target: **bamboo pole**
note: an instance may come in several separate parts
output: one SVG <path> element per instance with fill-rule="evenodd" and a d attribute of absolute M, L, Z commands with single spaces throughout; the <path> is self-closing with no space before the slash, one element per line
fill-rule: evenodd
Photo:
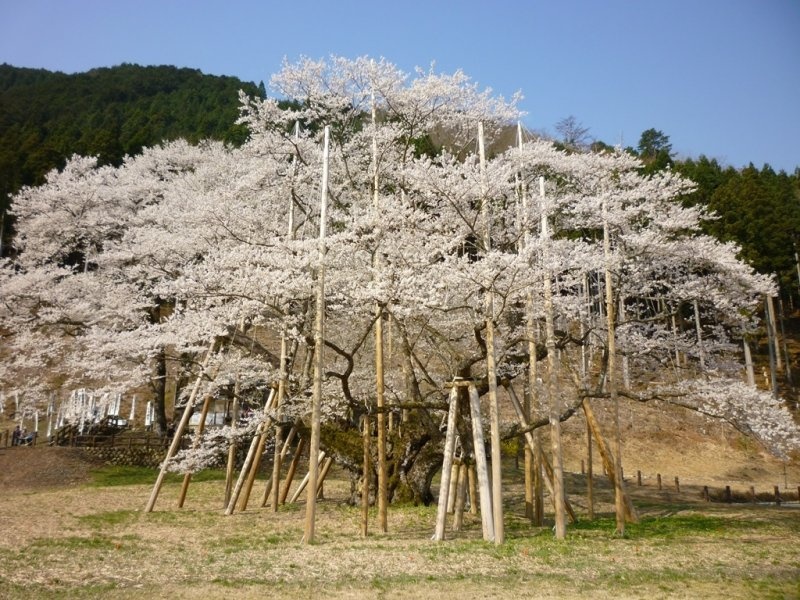
<path fill-rule="evenodd" d="M 438 541 L 444 540 L 445 523 L 448 505 L 448 500 L 456 439 L 456 424 L 458 413 L 458 389 L 454 384 L 450 392 L 447 428 L 445 438 L 443 463 L 440 482 L 436 522 L 433 540 Z"/>
<path fill-rule="evenodd" d="M 500 436 L 500 422 L 495 358 L 494 321 L 494 291 L 491 286 L 486 295 L 486 353 L 490 422 L 491 463 L 492 473 L 492 500 L 494 531 L 494 541 L 497 546 L 504 542 L 503 496 L 502 481 L 502 452 Z M 492 213 L 488 195 L 488 186 L 486 168 L 483 123 L 478 122 L 478 140 L 480 167 L 483 199 L 482 203 L 485 223 L 484 236 L 485 252 L 491 251 L 491 229 Z"/>
<path fill-rule="evenodd" d="M 492 506 L 492 497 L 485 451 L 479 396 L 475 385 L 469 385 L 469 396 L 476 470 L 478 483 L 478 491 L 482 523 L 483 539 L 487 541 L 493 541 L 495 536 Z M 474 505 L 474 495 L 472 499 Z"/>
<path fill-rule="evenodd" d="M 213 354 L 216 343 L 216 338 L 211 343 L 202 364 L 201 369 L 186 405 L 182 417 L 176 430 L 163 462 L 147 504 L 145 508 L 145 512 L 152 512 L 161 489 L 168 465 L 169 461 L 175 454 L 180 445 L 180 441 L 187 426 L 191 415 L 194 403 L 201 386 L 203 376 Z"/>
<path fill-rule="evenodd" d="M 315 459 L 320 451 L 320 430 L 323 370 L 324 366 L 324 347 L 325 293 L 324 279 L 325 271 L 327 207 L 329 143 L 330 129 L 326 124 L 324 131 L 320 219 L 316 297 L 316 309 L 314 333 L 314 369 L 312 398 L 309 473 L 309 483 L 306 507 L 306 514 L 303 541 L 307 544 L 314 543 L 316 518 L 316 494 L 318 475 L 318 463 Z"/>
<path fill-rule="evenodd" d="M 211 396 L 207 394 L 204 398 L 203 406 L 202 406 L 199 424 L 195 433 L 195 438 L 193 442 L 193 449 L 197 449 L 201 443 L 201 438 L 204 431 L 205 424 L 211 400 Z M 186 472 L 184 476 L 177 504 L 177 508 L 182 508 L 184 504 L 190 481 L 192 476 L 192 472 Z"/>

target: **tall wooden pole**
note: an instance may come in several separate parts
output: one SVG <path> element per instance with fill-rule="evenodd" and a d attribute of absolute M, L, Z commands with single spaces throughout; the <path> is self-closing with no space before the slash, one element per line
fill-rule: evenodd
<path fill-rule="evenodd" d="M 610 228 L 608 222 L 608 213 L 607 198 L 603 195 L 602 204 L 602 210 L 604 238 L 605 301 L 607 320 L 607 352 L 608 350 L 606 381 L 614 412 L 615 468 L 616 473 L 615 482 L 615 498 L 616 534 L 622 537 L 625 533 L 625 516 L 624 493 L 622 479 L 620 405 L 617 389 L 616 364 L 615 307 L 612 280 Z M 695 316 L 697 317 L 697 307 L 695 303 Z"/>
<path fill-rule="evenodd" d="M 553 460 L 553 478 L 555 513 L 555 524 L 554 531 L 556 539 L 564 539 L 566 535 L 566 509 L 565 502 L 566 498 L 563 473 L 563 460 L 561 440 L 560 407 L 560 395 L 558 387 L 558 377 L 559 363 L 555 340 L 554 314 L 551 267 L 548 263 L 550 259 L 549 246 L 550 233 L 545 206 L 545 194 L 544 177 L 539 177 L 539 191 L 542 204 L 541 229 L 541 234 L 544 241 L 543 247 L 544 277 L 544 301 L 547 355 L 548 359 L 548 379 L 549 419 Z"/>
<path fill-rule="evenodd" d="M 491 287 L 486 294 L 486 350 L 487 376 L 489 392 L 490 432 L 491 439 L 492 469 L 492 502 L 494 529 L 494 541 L 496 545 L 504 544 L 503 507 L 502 474 L 502 459 L 500 433 L 500 425 L 495 356 L 494 327 L 494 293 Z M 482 192 L 483 197 L 482 202 L 485 223 L 484 234 L 484 242 L 485 250 L 488 254 L 491 249 L 491 229 L 492 213 L 489 200 L 485 153 L 483 123 L 478 123 L 478 139 Z"/>
<path fill-rule="evenodd" d="M 193 409 L 194 403 L 199 392 L 206 369 L 214 352 L 216 344 L 216 340 L 211 342 L 189 398 L 186 403 L 184 411 L 164 460 L 145 509 L 145 512 L 152 512 L 154 507 L 165 477 L 169 461 L 175 454 L 180 445 L 180 441 L 187 426 Z"/>
<path fill-rule="evenodd" d="M 541 440 L 538 430 L 533 435 L 533 448 L 525 445 L 525 482 L 526 516 L 532 519 L 534 525 L 539 526 L 543 525 L 543 490 L 541 476 L 540 450 Z M 527 393 L 524 400 L 524 407 L 525 417 L 530 421 L 534 407 L 538 405 L 538 374 L 536 338 L 536 323 L 534 309 L 533 289 L 529 286 L 526 296 L 526 333 L 529 357 Z M 519 184 L 518 188 L 523 216 L 522 221 L 524 229 L 523 242 L 523 249 L 527 250 L 530 246 L 531 228 L 527 193 L 522 175 L 524 165 L 520 159 L 519 172 Z M 523 144 L 522 135 L 522 126 L 518 121 L 517 128 L 518 149 L 521 157 Z"/>
<path fill-rule="evenodd" d="M 283 404 L 285 398 L 289 372 L 286 329 L 284 324 L 281 334 L 280 376 L 279 376 L 275 432 L 275 446 L 273 462 L 273 471 L 270 483 L 270 489 L 265 491 L 265 495 L 271 494 L 271 507 L 273 512 L 277 512 L 279 503 L 280 475 L 282 466 L 282 462 L 287 450 L 284 446 L 282 438 L 283 424 Z M 287 239 L 291 241 L 295 239 L 294 228 L 294 193 L 289 195 L 288 225 L 287 230 Z M 295 122 L 295 141 L 299 140 L 300 127 L 299 122 Z M 295 172 L 297 160 L 296 154 L 292 156 L 293 173 Z M 262 506 L 267 502 L 265 496 Z"/>
<path fill-rule="evenodd" d="M 320 229 L 318 251 L 318 262 L 316 296 L 316 313 L 314 333 L 314 365 L 309 462 L 309 482 L 307 496 L 304 536 L 304 543 L 309 544 L 314 542 L 315 530 L 318 472 L 319 467 L 317 458 L 319 454 L 322 389 L 322 383 L 324 363 L 324 329 L 325 289 L 324 284 L 326 244 L 327 199 L 328 191 L 329 126 L 325 126 L 324 131 L 320 218 Z"/>
<path fill-rule="evenodd" d="M 375 308 L 376 313 L 375 330 L 375 360 L 376 382 L 377 428 L 378 485 L 377 493 L 378 515 L 378 526 L 381 532 L 388 532 L 388 473 L 386 451 L 387 439 L 386 425 L 385 400 L 384 359 L 383 311 L 379 303 Z M 380 208 L 379 201 L 378 149 L 377 140 L 377 115 L 374 92 L 372 92 L 371 113 L 373 129 L 372 142 L 373 186 L 373 204 L 377 215 Z M 380 267 L 380 253 L 376 251 L 374 260 L 376 268 Z"/>

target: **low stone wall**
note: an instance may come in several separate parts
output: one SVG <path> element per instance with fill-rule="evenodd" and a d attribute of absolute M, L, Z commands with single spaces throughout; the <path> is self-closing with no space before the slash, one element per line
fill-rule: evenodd
<path fill-rule="evenodd" d="M 138 466 L 154 468 L 158 468 L 161 464 L 165 456 L 165 450 L 158 448 L 134 447 L 129 448 L 125 447 L 85 447 L 81 449 L 86 455 L 100 462 L 108 464 L 124 466 Z"/>

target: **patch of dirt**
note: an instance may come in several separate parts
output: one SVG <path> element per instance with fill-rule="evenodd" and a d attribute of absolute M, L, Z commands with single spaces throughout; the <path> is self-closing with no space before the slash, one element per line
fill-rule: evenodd
<path fill-rule="evenodd" d="M 102 464 L 87 455 L 84 451 L 78 448 L 38 446 L 32 447 L 21 446 L 0 449 L 0 488 L 11 489 L 39 489 L 55 487 L 76 486 L 90 480 L 90 471 Z"/>

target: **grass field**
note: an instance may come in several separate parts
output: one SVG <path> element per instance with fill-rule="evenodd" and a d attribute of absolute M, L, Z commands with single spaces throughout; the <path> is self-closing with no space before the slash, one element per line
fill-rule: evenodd
<path fill-rule="evenodd" d="M 500 546 L 482 541 L 479 516 L 466 515 L 464 532 L 449 533 L 444 543 L 431 541 L 437 507 L 391 506 L 388 532 L 360 537 L 360 509 L 343 504 L 349 485 L 343 478 L 330 480 L 318 508 L 317 543 L 302 544 L 304 503 L 282 506 L 277 514 L 258 506 L 262 489 L 255 489 L 249 510 L 226 517 L 221 509 L 225 483 L 213 472 L 193 480 L 184 509 L 174 508 L 179 486 L 177 478 L 167 480 L 153 514 L 142 512 L 156 476 L 153 470 L 105 466 L 93 472 L 91 481 L 63 487 L 3 490 L 0 511 L 0 597 L 5 598 L 372 598 L 678 598 L 800 598 L 800 510 L 796 507 L 709 504 L 701 501 L 695 489 L 673 495 L 633 489 L 642 523 L 629 526 L 625 538 L 615 537 L 607 487 L 600 485 L 600 517 L 590 522 L 582 517 L 582 477 L 571 475 L 568 484 L 580 521 L 569 526 L 567 541 L 555 541 L 549 527 L 534 528 L 523 518 L 519 482 L 512 476 L 507 486 L 506 543 Z"/>

